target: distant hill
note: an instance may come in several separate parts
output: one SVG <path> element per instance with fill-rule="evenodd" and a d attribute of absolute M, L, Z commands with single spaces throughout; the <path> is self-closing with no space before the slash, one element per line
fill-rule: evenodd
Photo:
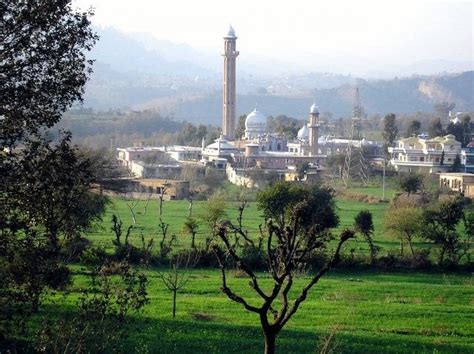
<path fill-rule="evenodd" d="M 212 57 L 185 44 L 178 44 L 157 39 L 147 34 L 124 34 L 112 28 L 98 30 L 100 39 L 90 56 L 96 60 L 92 77 L 86 88 L 84 106 L 100 110 L 119 108 L 137 110 L 151 108 L 176 119 L 219 124 L 221 115 L 221 77 L 222 65 L 219 53 L 213 53 Z M 354 86 L 359 87 L 363 106 L 368 113 L 432 111 L 435 103 L 444 101 L 456 103 L 456 111 L 474 111 L 474 71 L 468 71 L 458 74 L 448 74 L 432 76 L 418 76 L 381 80 L 365 80 L 346 75 L 316 72 L 301 74 L 276 75 L 262 70 L 257 74 L 245 71 L 249 66 L 243 65 L 248 58 L 241 58 L 239 62 L 237 89 L 238 93 L 237 114 L 249 113 L 257 103 L 260 110 L 269 115 L 285 114 L 289 116 L 305 118 L 309 107 L 315 98 L 322 112 L 331 112 L 333 116 L 346 116 L 350 113 L 353 102 Z"/>
<path fill-rule="evenodd" d="M 463 111 L 474 111 L 474 71 L 456 75 L 370 81 L 357 80 L 357 85 L 360 91 L 361 100 L 366 112 L 385 114 L 390 112 L 405 113 L 420 111 L 431 112 L 436 103 L 444 101 L 456 103 L 456 110 Z M 314 89 L 301 96 L 262 95 L 250 94 L 237 96 L 237 115 L 249 113 L 258 103 L 258 109 L 268 115 L 274 115 L 283 114 L 298 118 L 306 118 L 310 106 L 315 98 L 322 112 L 331 112 L 334 117 L 350 115 L 353 103 L 354 85 L 344 85 L 337 88 L 327 89 Z M 221 91 L 210 94 L 185 98 L 180 97 L 172 98 L 159 98 L 146 103 L 135 106 L 136 109 L 151 108 L 158 108 L 162 114 L 171 115 L 176 118 L 196 122 L 203 122 L 219 124 L 221 115 Z"/>
<path fill-rule="evenodd" d="M 211 74 L 210 70 L 204 68 L 193 61 L 193 56 L 197 55 L 196 51 L 187 45 L 174 44 L 164 41 L 156 41 L 155 46 L 151 40 L 145 41 L 144 36 L 137 36 L 125 34 L 113 28 L 95 28 L 100 37 L 98 42 L 90 53 L 90 57 L 95 59 L 100 63 L 108 64 L 112 70 L 123 73 L 145 73 L 157 75 L 182 76 L 193 76 Z M 175 56 L 166 56 L 161 52 L 176 53 Z M 142 37 L 143 41 L 138 40 Z M 158 50 L 162 47 L 162 51 Z"/>

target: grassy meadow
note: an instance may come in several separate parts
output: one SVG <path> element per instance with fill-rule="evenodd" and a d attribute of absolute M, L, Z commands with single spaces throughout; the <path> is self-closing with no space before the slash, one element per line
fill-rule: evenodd
<path fill-rule="evenodd" d="M 277 353 L 318 353 L 322 343 L 331 333 L 335 336 L 330 346 L 338 353 L 474 353 L 474 281 L 472 274 L 404 271 L 341 271 L 333 270 L 312 289 L 307 300 L 277 338 Z M 217 269 L 194 269 L 188 271 L 189 282 L 178 294 L 177 318 L 171 316 L 172 297 L 157 275 L 161 268 L 150 268 L 143 271 L 148 275 L 150 302 L 141 313 L 133 316 L 129 334 L 122 342 L 127 352 L 174 353 L 259 353 L 263 351 L 263 340 L 257 316 L 244 310 L 242 306 L 231 301 L 220 291 L 221 279 Z M 354 216 L 362 209 L 368 209 L 373 215 L 376 244 L 382 248 L 382 252 L 400 247 L 398 240 L 384 236 L 382 221 L 388 202 L 367 203 L 337 198 L 336 203 L 341 225 L 334 232 L 353 225 Z M 120 216 L 125 230 L 133 221 L 125 199 L 116 198 L 111 200 L 102 224 L 87 236 L 94 244 L 103 246 L 111 253 L 113 249 L 112 242 L 111 219 L 113 214 Z M 130 237 L 132 243 L 140 245 L 140 234 L 158 241 L 160 236 L 158 227 L 159 217 L 158 201 L 150 201 L 145 211 L 146 201 L 139 201 L 135 208 L 136 225 Z M 73 265 L 74 281 L 70 293 L 47 298 L 45 310 L 58 316 L 71 310 L 90 279 L 85 276 L 83 265 Z M 162 219 L 169 225 L 169 233 L 177 236 L 177 249 L 190 247 L 191 237 L 182 231 L 182 225 L 189 212 L 189 201 L 164 201 Z M 235 292 L 244 296 L 257 306 L 259 300 L 248 286 L 248 280 L 230 270 L 227 281 Z M 250 202 L 244 213 L 244 224 L 250 234 L 257 235 L 262 216 L 255 202 Z M 360 238 L 345 244 L 345 250 L 354 249 L 358 252 L 367 252 L 367 245 Z M 236 221 L 239 203 L 228 201 L 226 210 L 229 220 Z M 295 297 L 311 276 L 305 275 L 297 279 L 291 295 Z M 199 219 L 206 205 L 206 201 L 194 201 L 193 206 L 193 217 Z M 351 191 L 381 197 L 380 188 L 364 188 Z M 206 227 L 201 225 L 197 238 L 198 245 L 204 242 Z M 271 280 L 262 272 L 263 284 L 271 286 Z M 393 196 L 393 190 L 388 190 L 387 197 Z"/>
<path fill-rule="evenodd" d="M 399 240 L 384 235 L 382 222 L 388 203 L 367 203 L 351 200 L 336 198 L 337 213 L 340 219 L 340 225 L 333 231 L 336 234 L 346 228 L 353 226 L 354 218 L 360 210 L 368 210 L 372 213 L 375 231 L 374 236 L 376 245 L 384 249 L 399 249 Z M 94 231 L 89 233 L 88 237 L 97 245 L 101 245 L 111 251 L 114 235 L 111 229 L 111 223 L 112 215 L 116 215 L 123 221 L 123 230 L 133 223 L 132 215 L 128 205 L 133 205 L 130 201 L 120 198 L 112 198 L 104 216 L 103 221 Z M 141 233 L 146 239 L 154 238 L 156 242 L 160 238 L 159 221 L 159 204 L 158 200 L 152 200 L 147 204 L 145 200 L 140 200 L 134 209 L 136 216 L 136 224 L 130 236 L 130 242 L 137 245 L 141 242 Z M 189 202 L 185 200 L 163 201 L 162 221 L 169 224 L 168 235 L 175 235 L 177 240 L 176 249 L 190 247 L 191 238 L 189 234 L 183 232 L 183 224 L 189 213 Z M 264 222 L 262 215 L 255 202 L 249 202 L 243 214 L 243 225 L 248 230 L 250 237 L 257 237 L 259 233 L 259 225 Z M 207 201 L 193 201 L 192 216 L 201 222 L 196 239 L 197 245 L 203 244 L 208 231 L 205 224 L 201 219 Z M 228 201 L 226 213 L 229 220 L 236 223 L 240 203 L 236 201 Z M 361 238 L 347 242 L 346 249 L 352 248 L 359 249 L 364 253 L 367 249 L 367 245 Z M 355 193 L 363 193 L 377 197 L 381 197 L 381 191 L 377 188 L 360 188 L 354 189 Z M 389 190 L 386 197 L 393 196 L 393 190 Z"/>
<path fill-rule="evenodd" d="M 277 353 L 317 353 L 321 342 L 333 331 L 335 353 L 413 353 L 472 353 L 474 349 L 473 277 L 468 274 L 460 275 L 428 273 L 340 272 L 334 271 L 324 278 L 313 288 L 307 300 L 281 333 L 277 342 Z M 221 293 L 219 271 L 210 269 L 196 269 L 189 272 L 190 280 L 186 286 L 178 295 L 177 317 L 173 320 L 171 314 L 171 293 L 167 291 L 157 276 L 157 269 L 146 270 L 150 283 L 150 302 L 141 314 L 135 315 L 124 343 L 127 352 L 147 351 L 153 353 L 221 353 L 232 352 L 259 353 L 263 351 L 263 340 L 256 315 L 245 311 L 240 305 L 232 302 Z M 76 267 L 75 285 L 69 295 L 60 297 L 61 310 L 67 311 L 67 305 L 73 305 L 87 281 L 80 271 L 80 267 Z M 228 277 L 229 284 L 238 294 L 243 294 L 254 304 L 258 304 L 258 299 L 248 287 L 248 279 L 237 277 L 231 271 Z M 308 277 L 301 277 L 296 282 L 292 296 L 308 281 Z M 270 284 L 270 279 L 265 279 L 264 284 Z"/>

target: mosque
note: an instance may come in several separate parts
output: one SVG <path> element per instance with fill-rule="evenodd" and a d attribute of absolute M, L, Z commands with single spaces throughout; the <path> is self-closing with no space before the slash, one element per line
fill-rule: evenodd
<path fill-rule="evenodd" d="M 226 163 L 236 167 L 244 165 L 248 168 L 257 167 L 268 169 L 285 169 L 289 166 L 304 162 L 312 164 L 320 169 L 324 164 L 326 157 L 318 147 L 320 122 L 319 117 L 319 110 L 315 102 L 310 108 L 308 123 L 299 130 L 295 141 L 288 141 L 282 137 L 269 133 L 267 127 L 267 116 L 256 108 L 247 115 L 245 122 L 245 131 L 242 137 L 235 137 L 236 110 L 236 59 L 239 53 L 236 49 L 237 37 L 231 25 L 228 32 L 224 38 L 224 54 L 223 101 L 222 134 L 214 143 L 202 147 L 202 162 L 207 163 L 213 163 L 216 168 L 223 168 Z"/>
<path fill-rule="evenodd" d="M 231 25 L 228 32 L 224 37 L 224 51 L 222 55 L 224 60 L 223 95 L 223 111 L 220 137 L 206 147 L 204 139 L 200 148 L 184 146 L 152 147 L 132 147 L 118 150 L 119 154 L 118 159 L 125 166 L 132 170 L 131 166 L 136 162 L 141 163 L 139 171 L 146 170 L 147 166 L 143 166 L 143 159 L 150 154 L 155 154 L 159 153 L 167 155 L 174 161 L 178 163 L 199 163 L 224 171 L 231 183 L 248 185 L 248 171 L 254 169 L 277 172 L 282 178 L 287 175 L 288 171 L 295 171 L 297 166 L 307 162 L 313 174 L 317 174 L 324 170 L 328 156 L 341 153 L 345 153 L 350 145 L 362 147 L 366 150 L 371 151 L 374 158 L 382 154 L 382 145 L 376 142 L 364 140 L 338 139 L 331 137 L 320 136 L 321 121 L 319 109 L 315 101 L 309 108 L 307 123 L 298 131 L 296 139 L 289 141 L 284 137 L 270 133 L 267 124 L 267 116 L 256 108 L 246 116 L 244 135 L 239 137 L 235 137 L 236 115 L 236 59 L 240 53 L 236 49 L 237 36 Z M 133 174 L 143 178 L 145 174 L 138 171 Z"/>

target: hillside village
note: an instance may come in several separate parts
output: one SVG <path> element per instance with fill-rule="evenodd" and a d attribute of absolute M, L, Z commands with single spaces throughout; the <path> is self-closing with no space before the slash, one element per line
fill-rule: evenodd
<path fill-rule="evenodd" d="M 267 115 L 256 108 L 245 116 L 245 129 L 242 136 L 235 136 L 236 118 L 236 58 L 240 54 L 236 49 L 237 36 L 231 26 L 224 39 L 226 72 L 223 81 L 223 100 L 221 134 L 213 143 L 206 145 L 203 137 L 201 147 L 172 145 L 173 146 L 138 146 L 117 148 L 117 158 L 120 165 L 126 167 L 133 178 L 161 180 L 162 183 L 173 183 L 180 175 L 183 165 L 193 165 L 210 168 L 217 170 L 233 184 L 250 188 L 258 185 L 259 181 L 252 176 L 261 175 L 273 175 L 277 179 L 289 181 L 315 179 L 329 176 L 335 172 L 327 166 L 328 159 L 341 156 L 345 159 L 344 166 L 340 166 L 339 171 L 346 184 L 351 179 L 363 173 L 362 183 L 366 184 L 369 174 L 381 174 L 383 170 L 405 173 L 414 172 L 428 174 L 441 174 L 445 179 L 451 172 L 461 177 L 461 187 L 456 186 L 452 188 L 470 196 L 474 188 L 470 179 L 458 173 L 474 173 L 474 141 L 464 146 L 451 133 L 444 136 L 429 136 L 423 133 L 395 141 L 385 152 L 384 141 L 365 140 L 362 129 L 363 109 L 358 89 L 354 89 L 354 102 L 352 111 L 350 136 L 338 137 L 320 134 L 329 123 L 320 119 L 320 109 L 315 101 L 312 105 L 308 101 L 308 118 L 294 140 L 289 140 L 282 135 L 269 132 L 267 128 Z M 450 112 L 446 120 L 455 125 L 461 125 L 462 112 Z M 306 166 L 303 172 L 299 171 L 302 166 Z M 181 197 L 173 194 L 173 198 Z M 159 193 L 159 188 L 153 191 Z"/>
<path fill-rule="evenodd" d="M 474 353 L 472 315 L 474 280 L 474 80 L 470 7 L 470 3 L 383 2 L 294 2 L 267 0 L 218 4 L 211 0 L 175 2 L 104 0 L 6 0 L 0 4 L 0 291 L 0 353 L 206 353 L 388 353 Z M 228 18 L 241 23 L 239 37 L 231 25 L 221 39 L 215 29 L 226 25 Z M 193 49 L 194 43 L 211 51 Z"/>

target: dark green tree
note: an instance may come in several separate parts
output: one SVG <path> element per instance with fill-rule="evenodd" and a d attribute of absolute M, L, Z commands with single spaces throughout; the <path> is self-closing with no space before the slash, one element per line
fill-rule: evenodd
<path fill-rule="evenodd" d="M 89 11 L 81 13 L 72 9 L 71 0 L 27 0 L 23 1 L 5 0 L 0 4 L 0 15 L 1 21 L 0 41 L 2 48 L 0 56 L 0 82 L 0 141 L 3 147 L 12 146 L 22 138 L 45 127 L 51 127 L 61 119 L 61 115 L 74 102 L 81 101 L 85 83 L 91 70 L 91 61 L 86 60 L 86 54 L 93 46 L 97 38 L 90 28 Z"/>
<path fill-rule="evenodd" d="M 310 167 L 308 162 L 298 163 L 297 166 L 298 178 L 300 181 L 303 180 Z"/>
<path fill-rule="evenodd" d="M 371 212 L 367 210 L 361 210 L 356 216 L 354 225 L 356 231 L 361 233 L 364 237 L 369 246 L 371 263 L 372 264 L 374 263 L 377 252 L 377 247 L 374 243 L 372 238 L 374 230 L 374 226 Z"/>
<path fill-rule="evenodd" d="M 195 243 L 195 238 L 199 228 L 199 221 L 192 217 L 187 217 L 183 225 L 183 232 L 184 232 L 191 235 L 191 248 L 194 249 L 196 248 Z"/>
<path fill-rule="evenodd" d="M 421 189 L 423 185 L 423 176 L 419 174 L 413 173 L 400 173 L 397 181 L 398 187 L 409 195 L 412 193 L 415 193 Z"/>
<path fill-rule="evenodd" d="M 207 128 L 205 125 L 201 124 L 199 124 L 197 128 L 196 137 L 196 138 L 199 142 L 203 141 L 201 140 L 206 137 L 208 133 Z"/>
<path fill-rule="evenodd" d="M 105 199 L 90 191 L 94 180 L 91 162 L 70 145 L 70 135 L 66 133 L 53 142 L 44 137 L 43 132 L 59 121 L 63 113 L 73 103 L 81 100 L 92 62 L 86 60 L 87 51 L 91 49 L 97 38 L 90 28 L 89 12 L 80 13 L 72 9 L 71 0 L 31 0 L 19 1 L 5 0 L 0 5 L 0 41 L 2 48 L 0 55 L 0 141 L 2 149 L 0 156 L 0 193 L 2 200 L 0 226 L 0 336 L 12 336 L 13 332 L 6 328 L 3 324 L 24 322 L 28 313 L 25 308 L 37 310 L 43 293 L 51 288 L 56 289 L 68 283 L 69 272 L 63 261 L 60 250 L 61 240 L 74 240 L 100 218 L 104 209 Z"/>
<path fill-rule="evenodd" d="M 382 133 L 383 141 L 384 139 L 384 144 L 386 148 L 393 145 L 398 135 L 399 131 L 399 130 L 396 124 L 396 118 L 395 114 L 391 113 L 392 114 L 387 114 L 384 118 L 384 125 Z"/>
<path fill-rule="evenodd" d="M 446 128 L 446 132 L 447 134 L 451 134 L 455 136 L 455 140 L 459 141 L 462 145 L 464 142 L 464 128 L 462 124 L 458 123 L 454 124 L 456 123 L 450 122 Z"/>
<path fill-rule="evenodd" d="M 417 120 L 412 120 L 408 126 L 405 135 L 405 137 L 418 136 L 416 135 L 420 134 L 421 126 L 421 122 Z"/>
<path fill-rule="evenodd" d="M 247 116 L 246 115 L 242 115 L 238 117 L 237 126 L 235 132 L 235 138 L 238 139 L 242 138 L 245 133 L 245 121 Z"/>
<path fill-rule="evenodd" d="M 447 133 L 454 135 L 457 141 L 461 142 L 462 147 L 466 147 L 471 140 L 473 129 L 474 124 L 470 120 L 470 115 L 466 115 L 462 118 L 461 122 L 455 123 L 452 122 L 448 124 L 447 129 Z"/>
<path fill-rule="evenodd" d="M 428 133 L 431 139 L 432 138 L 439 136 L 443 136 L 445 132 L 444 131 L 442 123 L 440 118 L 436 118 L 432 120 L 428 128 Z"/>
<path fill-rule="evenodd" d="M 451 172 L 461 172 L 462 168 L 462 166 L 461 159 L 459 154 L 456 154 L 455 158 L 452 165 L 450 169 Z"/>
<path fill-rule="evenodd" d="M 443 201 L 434 207 L 423 212 L 423 226 L 421 229 L 422 234 L 426 239 L 430 240 L 439 247 L 438 260 L 438 264 L 442 265 L 449 264 L 458 264 L 462 257 L 468 255 L 472 237 L 470 233 L 470 226 L 469 222 L 464 225 L 467 225 L 464 237 L 461 236 L 457 229 L 461 221 L 466 219 L 464 213 L 465 202 L 461 197 L 449 200 Z"/>
<path fill-rule="evenodd" d="M 466 147 L 471 141 L 474 133 L 474 122 L 471 122 L 471 119 L 469 115 L 465 115 L 462 119 L 463 133 L 463 141 L 461 141 L 462 145 L 462 147 Z"/>
<path fill-rule="evenodd" d="M 197 134 L 197 129 L 193 124 L 189 123 L 186 123 L 179 134 L 177 139 L 177 143 L 180 145 L 199 145 L 201 144 L 200 140 L 198 143 Z"/>
<path fill-rule="evenodd" d="M 275 117 L 269 117 L 267 127 L 268 130 L 281 135 L 288 139 L 292 139 L 296 138 L 297 133 L 302 122 L 294 118 L 289 117 L 285 115 L 279 115 Z"/>
<path fill-rule="evenodd" d="M 242 305 L 245 309 L 258 315 L 265 340 L 265 353 L 274 353 L 276 337 L 306 299 L 311 288 L 334 266 L 338 263 L 342 246 L 346 241 L 354 236 L 354 231 L 346 230 L 341 233 L 332 256 L 322 267 L 315 272 L 293 301 L 290 300 L 295 277 L 305 266 L 314 252 L 323 250 L 332 238 L 330 230 L 339 223 L 331 190 L 322 187 L 298 185 L 285 182 L 278 182 L 257 194 L 257 202 L 266 219 L 265 227 L 262 231 L 263 243 L 266 245 L 262 255 L 268 268 L 267 273 L 272 279 L 272 286 L 267 290 L 261 287 L 261 281 L 255 271 L 239 254 L 235 237 L 242 238 L 246 243 L 255 247 L 253 239 L 249 237 L 247 231 L 242 228 L 240 221 L 237 227 L 229 221 L 222 222 L 218 229 L 217 235 L 221 242 L 213 244 L 213 249 L 219 262 L 222 276 L 222 291 L 229 299 Z M 259 296 L 260 303 L 254 300 L 250 303 L 244 295 L 238 295 L 227 283 L 226 271 L 228 258 L 232 259 L 240 270 L 249 276 L 251 289 Z"/>

